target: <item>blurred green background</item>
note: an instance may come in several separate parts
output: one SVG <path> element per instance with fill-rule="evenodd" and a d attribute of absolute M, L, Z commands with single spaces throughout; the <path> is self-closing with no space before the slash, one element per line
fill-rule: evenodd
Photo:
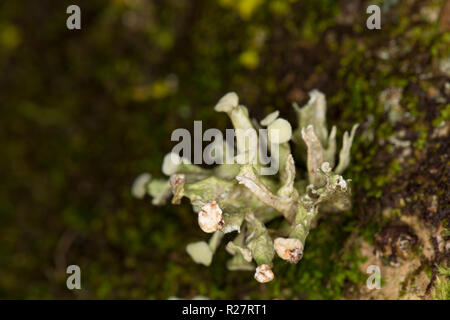
<path fill-rule="evenodd" d="M 414 144 L 413 158 L 419 163 L 433 127 L 449 119 L 449 101 L 434 102 L 425 95 L 431 85 L 443 94 L 448 69 L 439 68 L 448 56 L 450 37 L 439 17 L 443 1 L 370 1 L 382 7 L 382 31 L 365 28 L 367 1 L 307 0 L 131 0 L 21 1 L 5 0 L 0 2 L 0 298 L 76 298 L 97 299 L 112 298 L 165 299 L 171 296 L 190 298 L 199 294 L 218 299 L 267 298 L 354 298 L 366 277 L 357 266 L 364 260 L 357 248 L 343 249 L 345 242 L 356 233 L 370 240 L 383 224 L 378 204 L 393 200 L 384 193 L 402 171 L 391 147 L 376 142 L 389 136 L 400 127 L 407 131 Z M 203 120 L 203 127 L 230 128 L 226 115 L 213 113 L 213 105 L 228 91 L 236 91 L 253 116 L 259 119 L 276 108 L 295 125 L 291 102 L 305 103 L 308 99 L 307 92 L 315 87 L 326 93 L 328 100 L 329 125 L 338 125 L 340 135 L 355 122 L 361 123 L 361 133 L 355 141 L 353 163 L 345 175 L 354 182 L 355 208 L 349 212 L 325 218 L 311 234 L 305 256 L 297 266 L 276 262 L 277 281 L 261 286 L 246 272 L 228 272 L 224 265 L 228 257 L 223 247 L 219 249 L 210 268 L 194 264 L 184 251 L 188 242 L 206 238 L 197 226 L 190 205 L 156 207 L 130 197 L 130 187 L 135 177 L 144 171 L 160 178 L 162 157 L 172 149 L 171 132 L 178 127 L 192 129 L 194 120 Z M 412 115 L 412 120 L 393 125 L 387 121 L 388 113 L 378 98 L 381 91 L 392 86 L 403 88 L 402 112 Z M 78 264 L 82 271 L 82 290 L 69 291 L 66 287 L 66 266 Z M 66 9 L 72 3 L 81 7 L 82 30 L 68 30 Z"/>

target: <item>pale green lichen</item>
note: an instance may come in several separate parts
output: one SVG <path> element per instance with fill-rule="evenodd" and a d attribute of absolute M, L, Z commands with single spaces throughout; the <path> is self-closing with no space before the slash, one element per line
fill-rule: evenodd
<path fill-rule="evenodd" d="M 353 126 L 351 133 L 344 132 L 342 148 L 339 153 L 339 162 L 335 166 L 336 150 L 336 126 L 329 134 L 326 125 L 326 100 L 324 94 L 316 90 L 310 92 L 311 99 L 305 107 L 301 108 L 294 104 L 298 118 L 299 126 L 293 133 L 291 125 L 287 120 L 280 118 L 277 111 L 266 117 L 260 124 L 268 127 L 265 136 L 258 138 L 258 134 L 263 135 L 265 131 L 257 131 L 260 127 L 257 121 L 250 119 L 247 108 L 239 104 L 239 99 L 236 93 L 230 93 L 224 96 L 215 107 L 215 111 L 227 113 L 231 120 L 236 131 L 236 141 L 238 164 L 221 164 L 212 169 L 205 169 L 195 165 L 171 153 L 164 158 L 163 173 L 169 176 L 169 180 L 154 180 L 148 175 L 138 177 L 133 187 L 133 195 L 142 199 L 142 190 L 146 190 L 149 195 L 153 197 L 153 205 L 163 205 L 172 193 L 172 204 L 178 204 L 184 196 L 188 198 L 197 214 L 200 228 L 207 233 L 213 233 L 209 243 L 203 241 L 189 244 L 186 249 L 195 262 L 209 266 L 224 233 L 238 232 L 235 240 L 228 243 L 226 249 L 233 257 L 227 264 L 228 270 L 255 270 L 255 280 L 263 283 L 273 280 L 272 261 L 276 255 L 291 263 L 296 263 L 302 258 L 306 240 L 313 221 L 319 212 L 335 212 L 349 209 L 351 205 L 351 191 L 349 180 L 345 180 L 341 175 L 350 162 L 350 150 L 357 127 Z M 258 152 L 255 160 L 251 155 L 255 148 L 261 148 L 261 141 L 267 143 L 271 152 L 271 156 L 278 166 L 278 172 L 274 175 L 260 174 L 266 167 L 262 163 Z M 290 139 L 300 148 L 302 159 L 306 162 L 307 172 L 305 177 L 296 175 L 296 168 L 291 150 Z M 266 225 L 274 219 L 284 219 L 278 230 L 271 230 Z M 242 134 L 247 129 L 247 135 Z"/>

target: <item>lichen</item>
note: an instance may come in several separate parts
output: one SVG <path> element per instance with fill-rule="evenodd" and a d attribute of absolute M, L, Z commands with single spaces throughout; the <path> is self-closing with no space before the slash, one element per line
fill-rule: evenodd
<path fill-rule="evenodd" d="M 231 92 L 222 97 L 215 107 L 215 111 L 227 113 L 236 131 L 237 163 L 223 163 L 211 169 L 204 169 L 173 153 L 169 153 L 164 159 L 161 171 L 169 177 L 168 181 L 152 180 L 149 174 L 139 175 L 132 188 L 134 196 L 141 198 L 143 189 L 152 197 L 154 205 L 163 205 L 171 192 L 173 204 L 179 204 L 182 198 L 188 198 L 198 216 L 198 223 L 202 231 L 214 234 L 208 243 L 201 241 L 187 245 L 187 252 L 197 264 L 210 265 L 213 255 L 224 233 L 238 232 L 236 238 L 227 244 L 227 250 L 233 257 L 227 264 L 228 270 L 255 270 L 254 278 L 259 282 L 264 283 L 274 280 L 273 261 L 276 255 L 289 263 L 296 264 L 301 260 L 312 225 L 319 213 L 345 211 L 351 207 L 351 193 L 350 180 L 345 180 L 341 175 L 350 163 L 350 150 L 358 125 L 353 126 L 351 133 L 345 132 L 341 149 L 337 158 L 336 126 L 328 133 L 326 122 L 326 96 L 318 90 L 311 90 L 308 104 L 302 108 L 294 104 L 299 127 L 293 132 L 290 122 L 279 117 L 279 111 L 274 111 L 260 122 L 267 127 L 267 131 L 261 130 L 256 121 L 250 119 L 247 108 L 239 104 L 237 93 Z M 278 165 L 278 171 L 270 175 L 264 174 L 265 167 L 260 158 L 261 140 L 270 145 L 271 156 Z M 300 160 L 305 162 L 307 170 L 305 175 L 298 175 L 290 143 L 291 138 L 300 151 Z M 268 226 L 273 220 L 282 220 L 277 230 Z M 252 134 L 244 135 L 242 130 L 249 130 Z"/>

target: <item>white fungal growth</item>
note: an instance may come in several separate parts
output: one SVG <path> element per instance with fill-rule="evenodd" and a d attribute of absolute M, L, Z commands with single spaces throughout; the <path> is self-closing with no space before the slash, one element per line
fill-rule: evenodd
<path fill-rule="evenodd" d="M 216 231 L 222 229 L 224 222 L 222 211 L 216 201 L 212 201 L 202 206 L 200 211 L 198 214 L 198 223 L 200 227 L 203 231 L 207 233 L 211 233 Z"/>
<path fill-rule="evenodd" d="M 147 191 L 147 185 L 151 180 L 151 175 L 148 173 L 143 173 L 136 178 L 132 186 L 131 192 L 133 196 L 139 199 L 142 199 L 145 195 Z"/>
<path fill-rule="evenodd" d="M 255 271 L 254 277 L 258 282 L 262 283 L 266 283 L 272 281 L 274 277 L 273 271 L 271 270 L 270 266 L 266 264 L 261 264 L 263 265 L 258 266 Z"/>
<path fill-rule="evenodd" d="M 239 105 L 239 100 L 238 95 L 234 92 L 229 92 L 221 98 L 214 108 L 216 112 L 229 112 L 231 111 Z"/>
<path fill-rule="evenodd" d="M 282 118 L 279 118 L 274 121 L 268 126 L 268 137 L 270 142 L 279 144 L 287 142 L 291 139 L 292 135 L 292 127 L 290 123 L 286 120 Z"/>
<path fill-rule="evenodd" d="M 263 126 L 268 126 L 272 123 L 277 119 L 279 115 L 279 110 L 275 111 L 266 116 L 263 120 L 260 121 L 260 124 Z"/>
<path fill-rule="evenodd" d="M 303 254 L 303 245 L 299 239 L 293 238 L 283 238 L 279 237 L 274 240 L 274 246 L 275 250 L 279 257 L 291 263 L 296 263 L 302 258 Z"/>

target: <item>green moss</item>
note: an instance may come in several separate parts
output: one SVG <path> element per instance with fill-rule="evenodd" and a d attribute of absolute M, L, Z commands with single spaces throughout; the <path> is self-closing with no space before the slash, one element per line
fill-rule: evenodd
<path fill-rule="evenodd" d="M 418 150 L 420 151 L 423 150 L 426 144 L 427 140 L 428 134 L 426 130 L 422 130 L 424 131 L 417 131 L 420 132 L 418 137 L 414 143 L 414 147 Z"/>
<path fill-rule="evenodd" d="M 450 268 L 442 266 L 438 266 L 438 269 L 439 275 L 437 276 L 435 286 L 433 290 L 432 296 L 434 300 L 450 300 Z"/>
<path fill-rule="evenodd" d="M 433 126 L 436 127 L 441 126 L 444 121 L 450 121 L 450 104 L 446 104 L 445 107 L 441 108 L 440 113 L 440 115 L 433 120 Z"/>

